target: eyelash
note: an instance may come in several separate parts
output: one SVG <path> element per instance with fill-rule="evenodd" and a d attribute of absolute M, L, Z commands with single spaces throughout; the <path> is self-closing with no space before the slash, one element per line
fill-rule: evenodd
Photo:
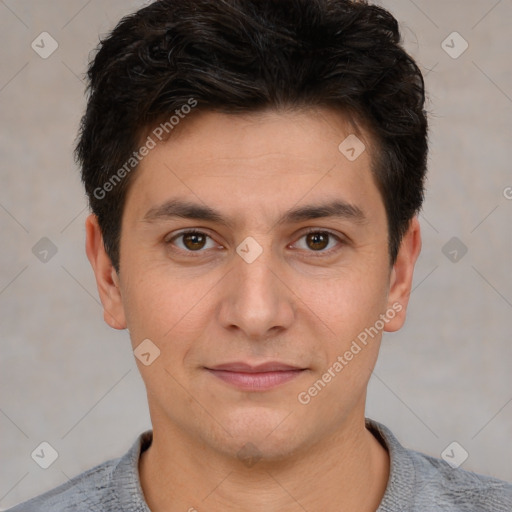
<path fill-rule="evenodd" d="M 214 239 L 205 232 L 198 230 L 192 229 L 180 232 L 169 239 L 164 241 L 166 245 L 173 245 L 172 243 L 179 238 L 191 234 L 203 235 L 212 240 Z M 329 230 L 324 230 L 316 228 L 310 228 L 309 230 L 302 234 L 298 240 L 300 240 L 308 235 L 313 233 L 318 234 L 326 234 L 330 237 L 335 239 L 339 243 L 343 244 L 344 240 Z M 311 250 L 306 252 L 312 253 L 313 257 L 322 257 L 328 255 L 330 255 L 340 249 L 339 247 L 337 248 L 332 248 L 328 250 L 315 251 Z M 194 251 L 178 248 L 177 251 L 184 252 L 194 257 L 198 257 L 208 249 L 201 249 Z"/>

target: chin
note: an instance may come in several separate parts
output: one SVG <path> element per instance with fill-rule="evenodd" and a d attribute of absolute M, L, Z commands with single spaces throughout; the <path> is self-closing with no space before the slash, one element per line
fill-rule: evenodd
<path fill-rule="evenodd" d="M 284 460 L 292 455 L 304 444 L 301 440 L 305 433 L 303 427 L 299 427 L 296 416 L 288 410 L 264 410 L 258 408 L 237 415 L 233 413 L 229 419 L 222 422 L 229 434 L 223 429 L 220 433 L 223 439 L 216 439 L 217 448 L 232 457 L 236 457 L 240 460 L 248 459 L 249 461 L 258 459 L 270 461 Z"/>

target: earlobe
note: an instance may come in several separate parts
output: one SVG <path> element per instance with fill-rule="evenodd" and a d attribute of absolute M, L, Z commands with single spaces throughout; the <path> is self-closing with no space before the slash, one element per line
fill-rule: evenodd
<path fill-rule="evenodd" d="M 126 329 L 126 322 L 118 275 L 110 259 L 105 250 L 103 238 L 96 215 L 92 214 L 87 217 L 85 225 L 86 231 L 86 253 L 95 275 L 98 290 L 100 298 L 104 311 L 104 321 L 114 329 Z"/>
<path fill-rule="evenodd" d="M 412 287 L 414 267 L 421 250 L 421 233 L 418 218 L 415 216 L 410 222 L 409 227 L 402 240 L 397 257 L 390 274 L 390 285 L 388 299 L 388 307 L 394 310 L 397 314 L 386 324 L 385 331 L 391 332 L 399 330 L 403 325 L 405 321 L 407 307 Z"/>

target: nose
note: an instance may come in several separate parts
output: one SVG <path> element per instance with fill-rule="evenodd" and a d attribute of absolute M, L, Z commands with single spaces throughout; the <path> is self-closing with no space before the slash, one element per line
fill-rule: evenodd
<path fill-rule="evenodd" d="M 286 282 L 286 272 L 282 267 L 277 257 L 273 256 L 270 247 L 265 247 L 262 252 L 254 261 L 250 262 L 237 254 L 233 258 L 232 268 L 225 278 L 219 313 L 219 321 L 223 327 L 232 331 L 239 330 L 244 333 L 244 337 L 253 341 L 264 340 L 287 329 L 292 325 L 295 316 L 294 295 Z"/>

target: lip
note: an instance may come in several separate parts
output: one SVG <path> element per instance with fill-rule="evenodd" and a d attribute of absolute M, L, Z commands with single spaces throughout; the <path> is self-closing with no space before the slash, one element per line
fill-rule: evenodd
<path fill-rule="evenodd" d="M 213 375 L 223 381 L 240 389 L 248 391 L 262 391 L 274 388 L 287 382 L 299 376 L 307 368 L 302 368 L 278 362 L 268 362 L 254 366 L 241 362 L 234 362 L 218 365 L 212 368 L 205 368 Z"/>
<path fill-rule="evenodd" d="M 256 365 L 252 365 L 242 362 L 234 362 L 218 365 L 207 369 L 216 370 L 221 370 L 234 372 L 249 373 L 276 372 L 282 371 L 301 370 L 305 368 L 290 365 L 275 361 L 271 361 Z"/>

